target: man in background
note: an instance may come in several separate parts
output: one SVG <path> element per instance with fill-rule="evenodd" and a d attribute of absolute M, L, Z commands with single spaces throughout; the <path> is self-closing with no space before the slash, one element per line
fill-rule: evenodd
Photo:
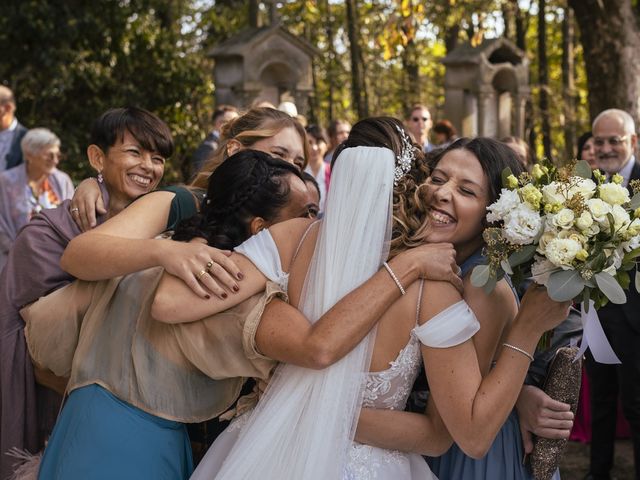
<path fill-rule="evenodd" d="M 238 117 L 238 111 L 236 107 L 228 105 L 220 105 L 214 112 L 212 117 L 213 125 L 212 130 L 194 152 L 192 156 L 192 165 L 193 173 L 197 173 L 202 167 L 206 161 L 217 150 L 222 126 L 226 123 Z"/>
<path fill-rule="evenodd" d="M 27 131 L 27 128 L 20 123 L 15 116 L 16 106 L 13 92 L 7 87 L 0 85 L 0 171 L 7 170 L 16 166 L 23 162 L 22 153 L 20 145 L 20 141 Z"/>

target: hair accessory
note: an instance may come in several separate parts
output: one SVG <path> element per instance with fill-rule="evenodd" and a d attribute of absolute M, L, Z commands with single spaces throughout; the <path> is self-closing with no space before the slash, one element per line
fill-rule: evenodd
<path fill-rule="evenodd" d="M 101 184 L 105 181 L 104 180 L 102 173 L 100 173 L 102 172 L 98 173 L 97 178 L 98 183 Z"/>
<path fill-rule="evenodd" d="M 400 291 L 403 296 L 407 293 L 406 292 L 399 280 L 388 264 L 387 262 L 383 262 L 383 265 L 390 275 L 396 284 Z"/>
<path fill-rule="evenodd" d="M 534 361 L 534 357 L 526 351 L 516 346 L 512 345 L 508 343 L 503 343 L 502 346 L 505 347 L 509 348 L 520 353 L 524 355 L 532 362 Z"/>
<path fill-rule="evenodd" d="M 402 150 L 400 156 L 396 157 L 396 165 L 394 171 L 394 186 L 397 186 L 400 179 L 410 171 L 415 157 L 414 146 L 406 132 L 400 126 L 396 125 L 398 131 L 402 140 L 403 144 Z"/>

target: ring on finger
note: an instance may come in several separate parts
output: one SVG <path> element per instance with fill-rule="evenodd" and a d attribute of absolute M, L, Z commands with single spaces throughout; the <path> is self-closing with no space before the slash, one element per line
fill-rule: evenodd
<path fill-rule="evenodd" d="M 207 261 L 206 268 L 206 270 L 209 271 L 212 267 L 214 264 L 214 263 L 211 259 L 208 263 Z"/>
<path fill-rule="evenodd" d="M 73 208 L 71 208 L 70 211 L 72 213 L 79 213 L 79 208 L 75 207 Z"/>
<path fill-rule="evenodd" d="M 203 276 L 207 274 L 207 271 L 205 270 L 201 270 L 196 276 L 197 280 L 201 280 Z"/>

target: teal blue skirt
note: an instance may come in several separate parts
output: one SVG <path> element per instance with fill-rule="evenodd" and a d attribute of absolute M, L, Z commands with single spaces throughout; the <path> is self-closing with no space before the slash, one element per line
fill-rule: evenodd
<path fill-rule="evenodd" d="M 39 471 L 39 480 L 141 480 L 145 479 L 164 480 L 187 480 L 194 469 L 190 444 L 185 424 L 167 420 L 147 413 L 119 399 L 102 387 L 94 384 L 73 391 L 69 396 L 46 447 Z"/>

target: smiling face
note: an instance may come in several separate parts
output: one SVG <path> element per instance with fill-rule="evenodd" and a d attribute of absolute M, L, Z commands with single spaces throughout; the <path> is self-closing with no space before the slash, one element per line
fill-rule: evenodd
<path fill-rule="evenodd" d="M 146 150 L 139 143 L 126 129 L 123 135 L 102 157 L 101 167 L 96 166 L 101 172 L 112 199 L 121 202 L 129 203 L 138 197 L 151 191 L 156 188 L 164 173 L 165 159 L 159 153 Z"/>
<path fill-rule="evenodd" d="M 433 170 L 425 185 L 426 195 L 428 228 L 425 238 L 428 242 L 448 242 L 453 244 L 457 251 L 459 259 L 465 259 L 482 245 L 483 221 L 489 201 L 488 179 L 479 161 L 474 154 L 467 150 L 458 148 L 447 152 Z"/>
<path fill-rule="evenodd" d="M 37 178 L 44 175 L 49 175 L 58 165 L 60 158 L 60 148 L 58 144 L 46 146 L 33 153 L 24 151 L 30 177 Z"/>
<path fill-rule="evenodd" d="M 596 156 L 599 168 L 609 174 L 617 173 L 632 156 L 636 146 L 637 138 L 633 129 L 626 126 L 623 117 L 613 112 L 597 118 L 593 126 L 593 138 Z"/>
<path fill-rule="evenodd" d="M 303 140 L 294 127 L 285 127 L 271 137 L 260 139 L 248 148 L 264 152 L 293 164 L 300 166 L 305 163 L 305 156 Z M 228 152 L 230 154 L 235 152 Z"/>

